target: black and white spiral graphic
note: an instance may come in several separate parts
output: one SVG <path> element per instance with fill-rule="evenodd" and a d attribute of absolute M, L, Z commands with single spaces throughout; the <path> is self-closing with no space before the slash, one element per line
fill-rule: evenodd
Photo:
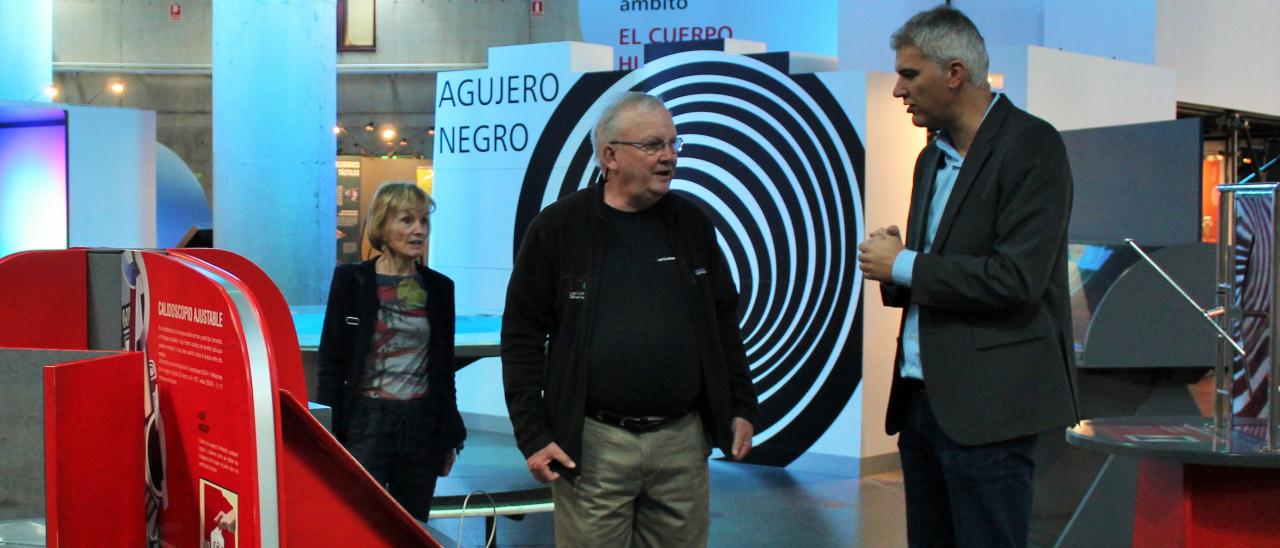
<path fill-rule="evenodd" d="M 1233 305 L 1240 311 L 1240 318 L 1233 326 L 1233 337 L 1240 342 L 1246 351 L 1245 355 L 1233 354 L 1232 412 L 1235 424 L 1245 432 L 1265 440 L 1266 436 L 1265 419 L 1269 413 L 1269 398 L 1271 362 L 1275 358 L 1270 354 L 1272 329 L 1271 305 L 1275 288 L 1271 282 L 1276 243 L 1272 233 L 1275 196 L 1271 191 L 1242 191 L 1235 192 L 1234 299 Z"/>
<path fill-rule="evenodd" d="M 714 220 L 721 246 L 740 290 L 741 327 L 752 377 L 761 404 L 751 461 L 784 465 L 810 447 L 830 427 L 853 394 L 861 377 L 861 275 L 856 265 L 856 247 L 864 228 L 862 201 L 864 148 L 853 126 L 829 89 L 814 75 L 792 76 L 759 59 L 711 51 L 693 51 L 662 57 L 633 72 L 584 74 L 554 113 L 531 157 L 518 204 L 514 238 L 517 250 L 530 221 L 543 207 L 593 182 L 598 174 L 589 134 L 602 109 L 621 92 L 640 90 L 663 98 L 686 145 L 680 154 L 671 189 L 698 204 Z"/>

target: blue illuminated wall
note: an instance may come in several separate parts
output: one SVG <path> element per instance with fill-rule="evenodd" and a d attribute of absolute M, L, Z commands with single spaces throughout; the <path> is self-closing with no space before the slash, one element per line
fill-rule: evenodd
<path fill-rule="evenodd" d="M 48 101 L 42 92 L 52 81 L 53 42 L 52 37 L 53 15 L 52 0 L 2 0 L 0 4 L 0 100 L 25 101 Z"/>
<path fill-rule="evenodd" d="M 802 2 L 779 2 L 775 0 L 678 0 L 627 2 L 592 0 L 580 0 L 578 8 L 583 42 L 613 46 L 613 68 L 623 70 L 637 69 L 644 64 L 644 44 L 730 38 L 762 42 L 772 51 L 793 51 L 832 57 L 837 55 L 838 31 L 838 9 L 836 0 L 806 0 Z"/>
<path fill-rule="evenodd" d="M 59 111 L 57 120 L 14 122 L 0 121 L 0 257 L 22 250 L 66 248 L 67 242 L 67 156 L 65 119 Z"/>
<path fill-rule="evenodd" d="M 988 49 L 1034 45 L 1114 59 L 1149 64 L 1154 64 L 1156 0 L 1128 0 L 1121 2 L 1102 0 L 953 0 L 950 5 L 964 12 L 977 26 L 984 37 Z M 843 0 L 838 7 L 839 65 L 841 69 L 860 69 L 893 72 L 894 53 L 889 48 L 889 36 L 914 14 L 941 4 L 941 0 Z M 992 58 L 991 71 L 1009 73 L 1021 69 L 1025 79 L 1025 67 L 1007 67 Z M 1026 105 L 1016 100 L 1015 104 Z"/>
<path fill-rule="evenodd" d="M 324 303 L 336 258 L 336 174 L 332 128 L 336 118 L 336 0 L 309 0 L 290 2 L 213 2 L 212 59 L 214 245 L 245 256 L 263 269 L 279 287 L 288 301 L 296 305 Z"/>

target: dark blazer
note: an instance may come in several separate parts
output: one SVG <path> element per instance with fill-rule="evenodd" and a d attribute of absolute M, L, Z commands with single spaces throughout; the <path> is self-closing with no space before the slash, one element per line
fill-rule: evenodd
<path fill-rule="evenodd" d="M 333 433 L 340 442 L 344 442 L 349 426 L 349 413 L 359 385 L 360 377 L 374 332 L 379 304 L 374 259 L 362 263 L 338 266 L 334 272 L 319 347 L 318 387 L 316 401 L 332 408 Z M 427 316 L 430 327 L 428 384 L 427 395 L 435 420 L 435 431 L 432 435 L 441 450 L 461 447 L 466 434 L 456 403 L 454 352 L 455 326 L 454 285 L 449 278 L 422 265 L 416 266 L 425 281 L 427 294 Z"/>
<path fill-rule="evenodd" d="M 930 404 L 940 425 L 953 440 L 966 445 L 986 444 L 1067 426 L 1077 421 L 1067 269 L 1067 229 L 1072 203 L 1072 180 L 1064 145 L 1058 132 L 1049 124 L 1015 107 L 1008 98 L 1001 96 L 982 123 L 969 150 L 942 215 L 931 251 L 917 255 L 910 288 L 883 283 L 881 289 L 886 306 L 918 305 L 920 358 Z M 920 250 L 926 215 L 925 209 L 941 151 L 932 142 L 918 155 L 905 243 L 909 249 Z M 901 347 L 900 340 L 885 428 L 889 435 L 900 431 L 907 398 L 900 379 Z"/>
<path fill-rule="evenodd" d="M 576 462 L 581 462 L 581 444 L 587 393 L 590 338 L 596 314 L 601 267 L 607 244 L 603 216 L 603 184 L 597 183 L 557 201 L 535 216 L 520 247 L 509 282 L 502 327 L 501 350 L 506 401 L 519 449 L 527 458 L 554 441 Z M 733 417 L 741 417 L 754 423 L 757 415 L 757 398 L 751 382 L 739 328 L 738 296 L 709 218 L 691 202 L 671 192 L 653 206 L 662 216 L 678 263 L 701 298 L 688 301 L 693 326 L 701 360 L 703 384 L 699 410 L 706 434 L 727 454 L 731 453 Z"/>

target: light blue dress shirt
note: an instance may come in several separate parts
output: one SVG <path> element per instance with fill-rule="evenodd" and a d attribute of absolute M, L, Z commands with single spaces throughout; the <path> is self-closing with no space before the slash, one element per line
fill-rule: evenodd
<path fill-rule="evenodd" d="M 925 221 L 922 248 L 925 253 L 929 252 L 944 210 L 964 161 L 964 157 L 958 153 L 950 141 L 949 134 L 945 130 L 940 132 L 935 142 L 942 154 L 942 161 L 938 167 L 933 182 L 933 195 L 928 207 L 928 214 Z M 905 378 L 923 379 L 920 355 L 919 332 L 919 307 L 912 303 L 907 309 L 901 337 L 902 351 L 902 362 L 899 374 Z M 892 278 L 895 285 L 911 288 L 914 263 L 918 252 L 904 248 L 896 257 L 892 269 Z M 1001 94 L 995 94 L 983 118 L 989 113 Z"/>

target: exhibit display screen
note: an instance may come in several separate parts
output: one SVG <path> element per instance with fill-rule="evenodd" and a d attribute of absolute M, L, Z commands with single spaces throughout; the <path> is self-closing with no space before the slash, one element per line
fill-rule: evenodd
<path fill-rule="evenodd" d="M 1136 252 L 1124 245 L 1068 244 L 1068 269 L 1073 329 L 1073 346 L 1078 364 L 1084 351 L 1088 330 L 1099 305 L 1112 286 L 1126 270 L 1140 259 Z"/>
<path fill-rule="evenodd" d="M 1131 238 L 1143 246 L 1160 246 L 1201 241 L 1201 167 L 1202 145 L 1200 124 L 1197 119 L 1180 120 L 1063 131 L 1061 135 L 1067 150 L 1073 178 L 1074 203 L 1069 228 L 1069 241 L 1108 244 L 1123 244 L 1124 239 Z"/>
<path fill-rule="evenodd" d="M 1272 267 L 1275 255 L 1274 223 L 1275 189 L 1236 190 L 1232 197 L 1235 216 L 1232 297 L 1231 307 L 1237 311 L 1229 330 L 1233 338 L 1244 347 L 1245 355 L 1233 354 L 1232 373 L 1232 414 L 1238 427 L 1265 437 L 1265 427 L 1268 410 L 1268 391 L 1272 352 L 1270 312 L 1274 291 Z"/>

